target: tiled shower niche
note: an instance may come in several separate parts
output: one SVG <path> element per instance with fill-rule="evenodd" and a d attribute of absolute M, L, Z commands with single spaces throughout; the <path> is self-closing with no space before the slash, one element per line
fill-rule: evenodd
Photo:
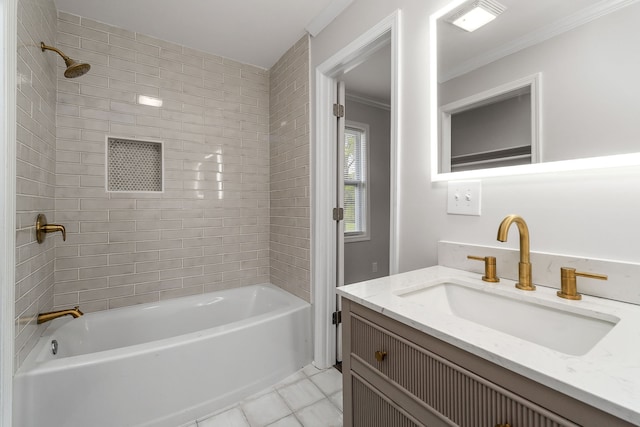
<path fill-rule="evenodd" d="M 121 138 L 107 137 L 107 157 L 106 161 L 107 167 L 107 191 L 116 192 L 163 192 L 163 151 L 161 142 L 156 142 Z"/>

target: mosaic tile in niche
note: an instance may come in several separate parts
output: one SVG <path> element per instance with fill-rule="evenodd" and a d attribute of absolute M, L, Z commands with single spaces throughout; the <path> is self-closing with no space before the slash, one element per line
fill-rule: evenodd
<path fill-rule="evenodd" d="M 108 167 L 107 186 L 108 191 L 153 192 L 162 192 L 162 143 L 118 138 L 108 138 L 107 167 Z"/>

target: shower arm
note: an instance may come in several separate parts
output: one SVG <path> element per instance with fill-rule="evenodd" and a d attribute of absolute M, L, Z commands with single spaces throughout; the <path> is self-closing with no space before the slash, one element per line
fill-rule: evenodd
<path fill-rule="evenodd" d="M 50 46 L 44 44 L 44 42 L 41 42 L 40 46 L 42 51 L 44 52 L 46 50 L 51 50 L 57 53 L 66 61 L 71 59 L 58 49 L 54 47 Z"/>

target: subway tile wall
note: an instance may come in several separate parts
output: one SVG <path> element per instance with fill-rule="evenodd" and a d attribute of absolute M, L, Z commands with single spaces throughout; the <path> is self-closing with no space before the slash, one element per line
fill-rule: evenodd
<path fill-rule="evenodd" d="M 16 226 L 15 347 L 14 369 L 20 365 L 37 340 L 40 330 L 35 321 L 38 312 L 46 311 L 53 306 L 55 239 L 49 238 L 42 244 L 37 244 L 35 236 L 35 221 L 38 213 L 44 213 L 50 221 L 54 218 L 54 206 L 56 145 L 55 115 L 56 101 L 56 63 L 60 58 L 53 52 L 41 52 L 40 41 L 53 45 L 56 35 L 56 9 L 52 0 L 19 0 L 17 6 L 17 114 L 16 169 L 17 175 Z"/>
<path fill-rule="evenodd" d="M 90 73 L 75 79 L 64 79 L 61 60 L 58 74 L 55 220 L 68 228 L 67 242 L 56 240 L 54 308 L 80 304 L 82 309 L 89 312 L 270 281 L 270 186 L 269 115 L 269 71 L 73 15 L 59 12 L 57 44 L 69 57 L 91 63 Z M 108 193 L 105 189 L 105 139 L 108 135 L 164 142 L 165 164 L 163 193 Z M 162 107 L 147 106 L 138 102 L 141 95 L 161 99 Z"/>
<path fill-rule="evenodd" d="M 20 0 L 18 6 L 17 236 L 16 297 L 16 369 L 21 364 L 40 334 L 34 320 L 38 312 L 79 304 L 88 312 L 268 281 L 310 301 L 309 122 L 309 37 L 303 37 L 268 71 L 63 12 L 57 13 L 52 0 Z M 108 135 L 164 142 L 165 157 L 165 190 L 163 194 L 107 193 L 105 189 L 105 140 Z M 92 63 L 91 73 L 73 80 L 63 78 L 62 60 L 53 52 L 40 52 L 40 40 L 56 45 L 71 57 Z M 50 235 L 42 245 L 36 244 L 34 224 L 38 212 L 67 227 L 68 239 L 63 243 L 59 235 Z M 164 100 L 161 108 L 138 104 L 140 94 Z"/>
<path fill-rule="evenodd" d="M 270 90 L 270 125 L 271 139 L 270 156 L 271 160 L 270 183 L 271 229 L 270 239 L 271 267 L 271 282 L 310 302 L 310 174 L 309 163 L 310 159 L 309 100 L 309 37 L 306 35 L 289 49 L 271 69 Z"/>

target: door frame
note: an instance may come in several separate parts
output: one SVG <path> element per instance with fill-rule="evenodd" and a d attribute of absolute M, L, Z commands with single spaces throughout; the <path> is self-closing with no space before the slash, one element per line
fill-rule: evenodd
<path fill-rule="evenodd" d="M 318 66 L 315 71 L 315 128 L 312 152 L 313 164 L 312 207 L 312 287 L 314 323 L 314 364 L 321 369 L 334 365 L 336 358 L 336 330 L 331 321 L 335 309 L 337 268 L 336 251 L 336 226 L 331 214 L 336 202 L 337 181 L 336 149 L 335 139 L 337 123 L 331 111 L 336 100 L 335 79 L 343 72 L 363 62 L 381 46 L 391 42 L 391 109 L 390 128 L 390 248 L 389 273 L 395 275 L 398 271 L 398 248 L 397 203 L 399 183 L 397 173 L 399 169 L 397 164 L 400 138 L 399 125 L 400 111 L 399 92 L 400 36 L 401 11 L 397 10 Z"/>
<path fill-rule="evenodd" d="M 0 48 L 2 52 L 0 58 L 0 196 L 3 206 L 0 210 L 0 379 L 0 427 L 12 427 L 14 340 L 15 283 L 16 187 L 16 122 L 17 28 L 17 0 L 0 0 L 0 20 L 2 27 L 0 34 Z"/>

